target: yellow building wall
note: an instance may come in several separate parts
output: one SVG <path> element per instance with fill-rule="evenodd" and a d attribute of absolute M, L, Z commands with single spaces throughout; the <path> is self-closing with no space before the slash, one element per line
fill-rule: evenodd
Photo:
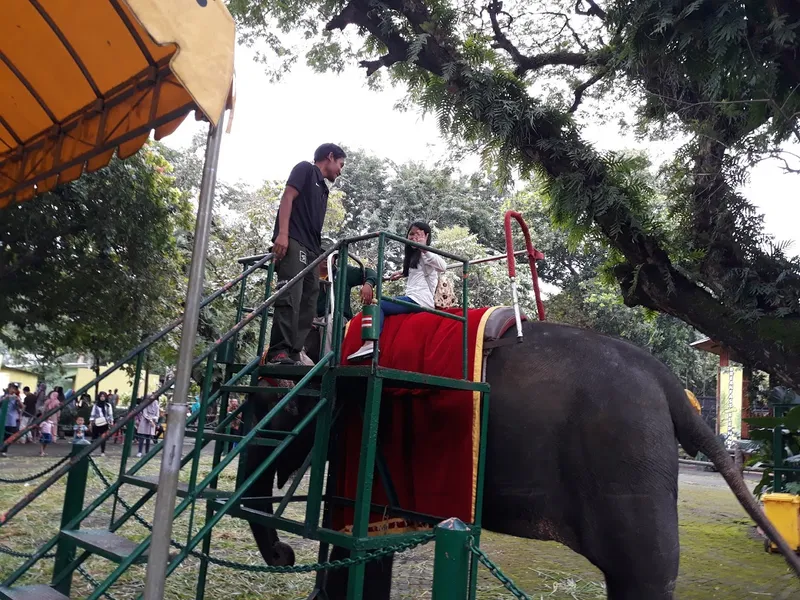
<path fill-rule="evenodd" d="M 5 389 L 10 382 L 20 382 L 20 392 L 27 385 L 32 391 L 35 390 L 38 382 L 38 376 L 35 374 L 27 371 L 5 367 L 0 367 L 0 390 Z"/>
<path fill-rule="evenodd" d="M 99 391 L 105 391 L 118 389 L 121 396 L 133 396 L 132 392 L 133 388 L 133 376 L 129 377 L 124 367 L 122 367 L 117 370 L 102 380 L 99 385 Z M 74 388 L 76 391 L 92 381 L 96 376 L 93 370 L 86 368 L 79 368 L 76 374 Z M 159 386 L 159 375 L 150 374 L 147 391 L 152 392 L 157 390 Z M 144 374 L 142 374 L 137 397 L 142 396 L 145 390 Z M 94 386 L 88 393 L 94 398 Z M 109 367 L 112 365 L 107 365 L 101 369 L 100 374 Z"/>

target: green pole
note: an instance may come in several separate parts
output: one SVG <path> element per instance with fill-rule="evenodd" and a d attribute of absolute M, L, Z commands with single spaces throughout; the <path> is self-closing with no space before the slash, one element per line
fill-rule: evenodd
<path fill-rule="evenodd" d="M 88 455 L 72 466 L 68 474 L 61 522 L 61 529 L 65 528 L 81 511 L 84 503 L 89 463 Z M 76 549 L 75 542 L 62 537 L 58 542 L 53 573 L 53 581 L 75 559 Z M 62 579 L 60 583 L 55 585 L 55 589 L 69 598 L 72 579 L 71 575 Z M 90 442 L 84 438 L 73 441 L 71 449 L 71 457 L 76 455 Z"/>
<path fill-rule="evenodd" d="M 341 360 L 341 348 L 343 341 L 344 330 L 343 313 L 344 302 L 348 301 L 346 293 L 346 276 L 341 276 L 334 282 L 335 296 L 335 310 L 333 320 L 332 349 L 334 354 L 332 359 L 331 366 L 336 366 L 340 364 Z M 347 265 L 348 257 L 348 244 L 343 244 L 339 250 L 339 256 L 337 260 L 338 265 Z M 380 275 L 379 277 L 379 286 L 380 284 Z"/>
<path fill-rule="evenodd" d="M 194 492 L 196 482 L 199 469 L 200 456 L 203 446 L 203 440 L 208 409 L 208 404 L 211 382 L 213 378 L 214 362 L 214 353 L 207 358 L 207 360 L 200 400 L 199 414 L 197 418 L 197 429 L 194 447 L 192 451 L 193 456 L 188 487 L 190 494 Z M 187 530 L 187 543 L 192 537 L 196 503 L 196 497 L 193 495 L 192 499 L 189 520 L 189 524 Z"/>
<path fill-rule="evenodd" d="M 377 265 L 378 267 L 376 298 L 379 306 L 382 299 L 383 288 L 382 284 L 383 276 L 383 268 L 385 257 L 385 236 L 382 231 L 379 236 Z M 378 338 L 374 342 L 374 350 L 371 361 L 372 369 L 372 373 L 375 373 L 379 363 L 380 341 L 379 320 L 380 322 L 380 307 L 376 312 L 376 317 L 378 321 L 376 328 L 378 331 Z"/>
<path fill-rule="evenodd" d="M 224 363 L 231 363 L 235 362 L 236 349 L 238 338 L 238 333 L 232 337 L 218 354 Z M 246 299 L 247 277 L 242 278 L 238 299 L 236 316 L 234 325 L 241 321 L 244 314 L 244 308 Z M 242 266 L 245 273 L 248 269 L 246 264 Z"/>
<path fill-rule="evenodd" d="M 4 454 L 6 452 L 6 448 L 4 444 L 6 437 L 5 427 L 6 423 L 7 415 L 9 407 L 11 400 L 7 399 L 0 399 L 0 449 L 1 447 Z"/>
<path fill-rule="evenodd" d="M 261 357 L 265 349 L 267 328 L 269 321 L 269 312 L 270 308 L 269 307 L 264 310 L 260 320 L 258 347 L 257 352 L 259 357 Z M 270 297 L 274 275 L 275 262 L 274 259 L 269 262 L 267 278 L 265 286 L 264 301 L 265 301 Z"/>
<path fill-rule="evenodd" d="M 120 478 L 125 474 L 127 467 L 127 462 L 130 456 L 132 447 L 134 442 L 135 428 L 135 418 L 128 423 L 125 429 L 121 460 L 120 462 L 118 476 Z M 146 351 L 144 350 L 138 354 L 137 359 L 134 376 L 133 387 L 129 409 L 130 410 L 134 408 L 139 388 L 144 359 Z M 115 494 L 112 506 L 111 523 L 115 520 L 117 504 L 117 497 Z"/>
<path fill-rule="evenodd" d="M 783 491 L 783 472 L 780 470 L 783 466 L 783 426 L 782 424 L 774 428 L 773 433 L 773 493 L 779 493 Z M 781 417 L 785 414 L 783 407 L 776 406 L 774 410 L 776 417 Z"/>
<path fill-rule="evenodd" d="M 469 568 L 469 544 L 470 528 L 458 518 L 449 518 L 435 527 L 435 551 L 433 581 L 432 600 L 464 600 L 467 596 L 467 587 Z"/>
<path fill-rule="evenodd" d="M 468 314 L 469 308 L 468 285 L 468 273 L 469 261 L 463 262 L 462 281 L 462 293 L 463 313 L 462 334 L 462 356 L 463 380 L 469 380 L 468 357 Z M 475 357 L 476 362 L 481 357 Z"/>

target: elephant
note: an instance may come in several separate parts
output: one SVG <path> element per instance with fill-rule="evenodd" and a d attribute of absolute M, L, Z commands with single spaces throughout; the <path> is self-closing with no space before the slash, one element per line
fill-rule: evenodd
<path fill-rule="evenodd" d="M 678 443 L 693 457 L 700 451 L 708 456 L 752 519 L 777 545 L 794 571 L 800 575 L 800 562 L 761 510 L 724 447 L 689 402 L 682 384 L 664 364 L 634 344 L 581 328 L 549 322 L 525 322 L 522 342 L 497 346 L 487 360 L 486 379 L 491 386 L 484 488 L 483 529 L 517 537 L 560 542 L 588 559 L 603 572 L 610 600 L 672 600 L 679 567 L 678 512 Z M 313 428 L 308 428 L 260 479 L 249 496 L 270 496 L 275 477 L 280 488 L 299 467 L 312 446 Z M 392 566 L 390 557 L 368 564 L 364 598 L 389 600 Z M 251 523 L 252 532 L 267 564 L 294 560 L 274 531 Z M 270 424 L 270 429 L 289 430 L 312 408 L 316 398 L 300 398 L 293 410 L 282 411 Z M 327 597 L 333 600 L 346 598 L 347 568 L 330 572 L 327 579 Z M 250 394 L 259 419 L 278 401 L 273 396 Z M 263 461 L 270 449 L 254 446 L 248 449 L 247 472 Z M 337 389 L 337 397 L 353 392 L 344 379 Z M 271 507 L 253 500 L 252 506 L 271 513 Z M 347 556 L 342 549 L 334 548 L 332 559 Z M 511 339 L 517 332 L 512 329 L 502 337 Z"/>

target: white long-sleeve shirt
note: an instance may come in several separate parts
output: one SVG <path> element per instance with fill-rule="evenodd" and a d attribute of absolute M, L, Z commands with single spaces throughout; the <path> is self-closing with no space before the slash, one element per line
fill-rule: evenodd
<path fill-rule="evenodd" d="M 431 252 L 422 252 L 418 264 L 416 268 L 410 268 L 406 284 L 406 295 L 421 306 L 432 309 L 435 307 L 434 300 L 434 296 L 438 283 L 439 274 L 446 272 L 446 263 L 442 257 Z"/>

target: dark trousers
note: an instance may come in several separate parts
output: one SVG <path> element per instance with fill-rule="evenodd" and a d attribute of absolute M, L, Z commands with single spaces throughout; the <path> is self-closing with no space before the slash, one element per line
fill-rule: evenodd
<path fill-rule="evenodd" d="M 144 445 L 145 449 L 145 453 L 149 453 L 151 443 L 152 435 L 148 434 L 139 434 L 138 443 L 138 452 L 142 453 Z"/>
<path fill-rule="evenodd" d="M 101 426 L 92 426 L 92 439 L 93 441 L 99 438 L 109 430 L 109 425 L 105 425 Z M 105 453 L 106 447 L 106 439 L 102 440 L 100 448 L 102 453 Z"/>
<path fill-rule="evenodd" d="M 16 426 L 5 426 L 4 430 L 5 434 L 4 439 L 6 439 L 18 432 L 19 428 Z M 3 444 L 0 444 L 0 452 L 7 453 L 8 448 L 9 447 Z"/>
<path fill-rule="evenodd" d="M 316 315 L 316 308 L 319 291 L 319 265 L 312 270 L 299 282 L 277 300 L 274 306 L 274 315 L 269 345 L 268 359 L 274 358 L 278 353 L 286 352 L 292 360 L 299 360 L 299 354 L 311 328 L 313 319 Z M 277 262 L 275 274 L 277 279 L 276 290 L 284 286 L 319 255 L 310 251 L 295 240 L 290 238 L 286 256 Z"/>

